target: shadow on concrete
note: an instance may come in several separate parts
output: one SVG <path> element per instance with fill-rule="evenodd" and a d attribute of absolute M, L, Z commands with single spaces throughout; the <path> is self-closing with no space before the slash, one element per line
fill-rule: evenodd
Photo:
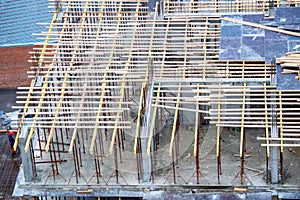
<path fill-rule="evenodd" d="M 17 89 L 10 89 L 6 90 L 0 90 L 0 110 L 1 110 L 7 113 L 8 112 L 15 111 L 12 108 L 13 105 L 16 105 L 16 93 Z"/>

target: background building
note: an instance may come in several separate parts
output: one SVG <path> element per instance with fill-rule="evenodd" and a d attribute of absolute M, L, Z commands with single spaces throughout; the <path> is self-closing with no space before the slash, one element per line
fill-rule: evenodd
<path fill-rule="evenodd" d="M 37 23 L 47 23 L 52 20 L 52 15 L 49 11 L 48 6 L 49 5 L 47 0 L 42 0 L 38 2 L 26 0 L 20 1 L 13 1 L 3 0 L 1 3 L 1 11 L 0 15 L 1 19 L 0 28 L 0 77 L 1 102 L 6 102 L 1 104 L 0 109 L 6 112 L 12 111 L 11 107 L 16 103 L 15 95 L 17 87 L 24 86 L 28 86 L 30 83 L 27 73 L 32 65 L 32 63 L 27 61 L 31 60 L 29 52 L 34 52 L 34 44 L 39 45 L 43 45 L 44 41 L 44 38 L 38 38 L 32 35 L 34 33 L 38 33 L 47 30 L 45 25 L 38 25 Z"/>
<path fill-rule="evenodd" d="M 0 186 L 1 184 L 0 195 L 0 199 L 13 199 L 12 194 L 15 181 L 21 161 L 17 158 L 11 160 L 11 153 L 9 143 L 7 137 L 6 127 L 11 119 L 10 111 L 11 112 L 16 110 L 11 107 L 16 104 L 16 97 L 17 87 L 23 86 L 27 86 L 31 83 L 27 73 L 32 65 L 32 63 L 27 61 L 31 60 L 31 56 L 29 52 L 34 52 L 34 44 L 40 43 L 41 46 L 45 39 L 39 39 L 32 34 L 37 33 L 47 30 L 46 25 L 37 25 L 37 23 L 43 23 L 51 21 L 53 15 L 49 11 L 47 0 L 34 1 L 24 0 L 17 0 L 13 1 L 7 0 L 2 0 L 0 4 L 1 13 L 0 14 L 1 21 L 0 22 L 0 131 L 1 129 L 0 142 L 1 154 L 0 163 L 1 168 L 0 175 Z"/>

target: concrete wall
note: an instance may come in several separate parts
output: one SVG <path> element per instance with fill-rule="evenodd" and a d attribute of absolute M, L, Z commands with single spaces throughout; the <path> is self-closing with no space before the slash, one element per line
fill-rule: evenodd
<path fill-rule="evenodd" d="M 27 71 L 29 71 L 31 65 L 32 64 L 27 61 L 31 58 L 30 57 L 29 51 L 32 51 L 33 46 L 23 46 L 19 47 L 1 48 L 0 49 L 0 89 L 15 89 L 19 86 L 29 86 L 30 82 L 30 80 L 27 75 Z"/>

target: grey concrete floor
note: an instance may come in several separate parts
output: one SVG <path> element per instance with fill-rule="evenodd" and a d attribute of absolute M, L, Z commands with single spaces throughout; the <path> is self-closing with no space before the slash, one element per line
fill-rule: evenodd
<path fill-rule="evenodd" d="M 170 123 L 161 134 L 158 150 L 155 154 L 155 170 L 154 183 L 149 185 L 164 186 L 189 186 L 193 187 L 197 186 L 214 187 L 225 186 L 236 187 L 240 186 L 253 187 L 266 187 L 271 186 L 266 184 L 265 149 L 256 138 L 264 135 L 264 131 L 259 129 L 246 129 L 246 151 L 245 166 L 250 169 L 245 169 L 245 177 L 243 185 L 240 181 L 240 176 L 237 176 L 240 171 L 240 160 L 239 155 L 240 131 L 231 129 L 223 129 L 221 145 L 222 172 L 220 184 L 218 184 L 217 173 L 216 146 L 216 130 L 213 126 L 206 132 L 202 132 L 200 138 L 201 143 L 200 148 L 200 172 L 201 170 L 200 184 L 196 185 L 195 168 L 195 157 L 193 157 L 194 133 L 193 126 L 182 125 L 179 130 L 179 154 L 178 165 L 176 165 L 176 184 L 174 180 L 172 165 L 172 158 L 169 153 L 171 127 Z M 59 159 L 68 161 L 66 162 L 58 163 L 59 171 L 55 172 L 55 178 L 50 164 L 37 164 L 37 179 L 35 183 L 32 182 L 30 188 L 39 187 L 75 188 L 99 186 L 103 186 L 107 188 L 112 188 L 128 184 L 135 188 L 139 184 L 137 180 L 136 157 L 133 153 L 133 145 L 135 133 L 135 124 L 132 124 L 133 128 L 126 133 L 125 150 L 122 154 L 122 162 L 118 150 L 119 183 L 116 183 L 114 155 L 108 153 L 111 133 L 108 133 L 108 141 L 104 140 L 104 145 L 105 155 L 101 155 L 102 158 L 100 183 L 95 175 L 94 157 L 88 153 L 91 137 L 81 135 L 78 137 L 84 138 L 85 147 L 80 149 L 83 164 L 80 169 L 81 175 L 77 181 L 75 176 L 74 161 L 73 155 L 65 152 L 61 154 Z M 286 149 L 284 153 L 284 186 L 299 186 L 300 181 L 299 164 L 300 153 L 298 149 Z M 15 102 L 15 90 L 9 91 L 1 91 L 1 102 L 2 110 L 11 111 L 11 107 Z M 42 158 L 37 150 L 36 153 L 36 161 L 49 161 L 50 157 L 44 151 Z M 163 199 L 181 199 L 184 197 L 180 194 L 173 193 Z M 19 174 L 19 184 L 26 185 L 20 177 L 23 174 Z M 36 143 L 34 148 L 38 150 L 38 144 Z M 224 199 L 234 197 L 229 195 Z M 238 198 L 235 196 L 236 199 L 245 199 L 244 197 Z M 209 196 L 209 198 L 222 198 Z M 268 192 L 267 197 L 271 196 Z"/>
<path fill-rule="evenodd" d="M 232 130 L 224 129 L 222 134 L 221 149 L 221 154 L 222 174 L 220 177 L 220 184 L 218 184 L 217 173 L 217 166 L 215 140 L 216 133 L 214 128 L 210 128 L 207 133 L 201 136 L 202 141 L 200 149 L 200 168 L 201 174 L 200 181 L 200 185 L 209 186 L 219 185 L 224 186 L 257 186 L 266 187 L 266 164 L 265 149 L 256 138 L 264 134 L 262 130 L 256 129 L 246 130 L 246 140 L 247 142 L 245 155 L 245 175 L 242 183 L 239 174 L 241 167 L 241 160 L 239 156 L 240 132 L 236 130 Z M 193 131 L 183 128 L 179 129 L 180 135 L 178 164 L 176 165 L 175 180 L 172 165 L 172 158 L 169 154 L 170 128 L 166 128 L 164 133 L 160 137 L 160 142 L 158 150 L 155 154 L 154 165 L 154 185 L 196 185 L 196 180 L 195 171 L 196 167 L 195 158 L 193 155 L 194 135 Z M 85 138 L 85 146 L 80 148 L 81 159 L 82 165 L 80 169 L 81 176 L 76 180 L 73 155 L 66 153 L 60 154 L 60 159 L 67 162 L 58 163 L 59 175 L 54 178 L 50 163 L 40 164 L 36 164 L 38 177 L 34 184 L 41 185 L 98 185 L 95 174 L 94 157 L 88 153 L 90 137 Z M 102 159 L 100 185 L 138 185 L 136 164 L 136 157 L 133 153 L 134 136 L 127 134 L 125 142 L 125 151 L 121 151 L 117 148 L 118 165 L 119 173 L 119 183 L 116 182 L 116 177 L 114 173 L 115 167 L 114 153 L 110 154 L 108 151 L 110 144 L 110 138 L 104 142 L 105 155 L 101 155 Z M 299 164 L 299 151 L 292 149 L 291 151 L 285 150 L 284 161 L 284 169 L 285 173 L 284 182 L 285 185 L 299 185 L 300 175 L 298 170 Z M 36 158 L 36 162 L 49 161 L 49 154 L 43 152 L 42 158 L 37 150 L 35 154 Z M 37 143 L 34 149 L 38 149 Z"/>

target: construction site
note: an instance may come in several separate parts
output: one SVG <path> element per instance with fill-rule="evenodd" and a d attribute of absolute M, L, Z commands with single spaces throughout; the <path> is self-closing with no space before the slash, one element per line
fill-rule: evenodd
<path fill-rule="evenodd" d="M 12 195 L 15 199 L 37 199 L 41 200 L 56 199 L 179 199 L 300 199 L 300 116 L 300 1 L 296 0 L 175 0 L 116 0 L 112 1 L 100 0 L 49 0 L 48 10 L 53 16 L 52 21 L 38 24 L 45 29 L 33 35 L 40 40 L 30 52 L 31 69 L 27 74 L 31 81 L 31 85 L 19 87 L 16 94 L 16 104 L 12 107 L 19 112 L 15 117 L 11 117 L 10 131 L 15 133 L 14 149 L 20 151 L 20 160 L 11 161 L 20 168 L 14 170 L 17 175 Z"/>

